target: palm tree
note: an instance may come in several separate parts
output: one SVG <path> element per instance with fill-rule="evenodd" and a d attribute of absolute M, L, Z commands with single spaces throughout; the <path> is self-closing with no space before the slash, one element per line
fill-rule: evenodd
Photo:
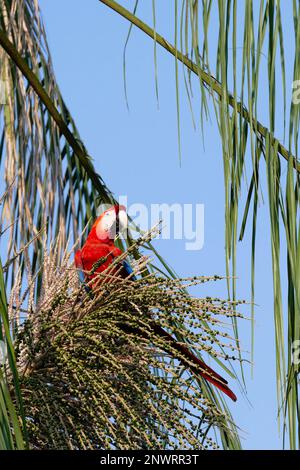
<path fill-rule="evenodd" d="M 27 370 L 36 373 L 36 360 L 28 367 L 23 368 L 23 358 L 27 353 L 28 343 L 26 331 L 37 328 L 34 320 L 33 326 L 28 315 L 34 311 L 38 319 L 41 312 L 39 308 L 49 273 L 45 263 L 49 256 L 54 256 L 56 266 L 62 266 L 71 235 L 75 244 L 85 226 L 95 218 L 97 207 L 102 203 L 112 203 L 114 199 L 95 169 L 56 84 L 44 29 L 36 2 L 15 0 L 1 3 L 1 74 L 5 99 L 1 110 L 3 122 L 1 145 L 1 160 L 4 166 L 5 193 L 2 200 L 1 231 L 7 239 L 7 259 L 3 265 L 4 279 L 1 285 L 2 302 L 1 317 L 5 328 L 5 338 L 10 348 L 10 361 L 4 370 L 3 383 L 8 397 L 16 403 L 15 415 L 9 415 L 7 409 L 13 409 L 11 401 L 3 401 L 3 446 L 10 448 L 21 445 L 17 437 L 21 427 L 26 445 L 37 445 L 44 440 L 38 436 L 33 441 L 29 425 L 32 421 L 32 413 L 27 406 L 33 401 L 24 392 L 24 383 L 27 391 L 36 385 L 36 379 L 28 383 Z M 224 448 L 240 448 L 239 438 L 229 410 L 223 398 L 206 382 L 200 380 L 202 398 L 212 404 L 220 418 L 207 420 L 204 414 L 195 432 L 201 436 L 203 424 L 207 429 L 214 425 L 218 428 Z M 176 325 L 175 333 L 180 340 L 189 340 L 189 336 L 181 324 Z M 53 305 L 60 304 L 66 293 L 62 291 L 49 299 Z M 136 246 L 129 237 L 128 246 L 133 256 L 138 260 L 140 256 Z M 166 274 L 175 279 L 174 274 L 157 253 L 158 260 L 165 266 Z M 211 355 L 232 375 L 229 369 L 210 351 Z M 169 395 L 175 401 L 180 405 L 180 396 Z M 151 240 L 147 239 L 143 242 L 152 250 Z M 169 423 L 163 422 L 157 429 L 164 425 L 164 436 Z M 54 255 L 47 240 L 55 245 Z M 69 439 L 63 446 L 75 446 Z M 13 344 L 17 348 L 18 358 L 14 356 Z M 6 301 L 6 289 L 10 290 L 10 298 Z M 210 326 L 206 321 L 203 326 L 210 332 Z M 115 356 L 116 368 L 119 362 L 119 356 Z M 74 425 L 71 429 L 71 433 L 79 427 Z M 210 438 L 205 430 L 204 436 L 206 440 Z M 87 441 L 92 446 L 95 438 Z M 183 373 L 177 373 L 177 382 Z M 151 424 L 154 418 L 150 416 L 148 420 Z M 169 409 L 169 420 L 173 419 Z M 161 372 L 157 364 L 155 370 Z M 10 431 L 13 425 L 16 431 Z M 104 388 L 102 395 L 108 391 Z M 75 447 L 80 445 L 77 440 Z"/>
<path fill-rule="evenodd" d="M 226 204 L 226 258 L 228 275 L 233 275 L 228 290 L 234 303 L 236 295 L 235 277 L 237 240 L 243 237 L 250 210 L 252 207 L 252 292 L 254 301 L 255 238 L 261 176 L 264 160 L 266 164 L 267 184 L 270 217 L 274 291 L 274 311 L 277 357 L 277 377 L 279 406 L 284 419 L 284 432 L 288 431 L 291 449 L 299 447 L 297 369 L 287 352 L 300 335 L 298 316 L 300 296 L 297 281 L 299 266 L 298 212 L 299 204 L 297 147 L 299 119 L 298 108 L 292 101 L 290 107 L 289 144 L 287 149 L 275 138 L 275 76 L 277 49 L 281 60 L 281 79 L 285 96 L 284 34 L 279 0 L 261 0 L 259 12 L 254 7 L 252 0 L 246 1 L 241 12 L 236 0 L 217 1 L 182 0 L 181 4 L 175 0 L 175 42 L 174 47 L 154 30 L 113 0 L 100 0 L 154 39 L 155 52 L 158 44 L 175 57 L 178 112 L 180 117 L 178 90 L 178 63 L 182 62 L 186 75 L 185 86 L 190 97 L 190 75 L 198 76 L 201 93 L 201 120 L 208 115 L 210 96 L 219 126 L 222 145 Z M 7 0 L 0 3 L 1 80 L 5 85 L 5 105 L 2 111 L 3 126 L 0 153 L 1 160 L 5 157 L 5 182 L 7 193 L 2 205 L 1 224 L 6 223 L 8 239 L 8 256 L 4 266 L 5 278 L 1 285 L 1 316 L 9 349 L 8 381 L 1 375 L 0 380 L 7 399 L 1 401 L 2 417 L 6 425 L 2 440 L 2 447 L 21 446 L 20 425 L 26 441 L 26 422 L 22 398 L 13 346 L 18 340 L 18 324 L 10 324 L 6 306 L 5 289 L 15 289 L 16 283 L 38 273 L 32 294 L 37 304 L 43 292 L 43 270 L 48 248 L 42 240 L 56 240 L 56 262 L 61 264 L 71 233 L 75 244 L 83 229 L 95 215 L 97 206 L 103 202 L 113 202 L 113 196 L 95 169 L 56 84 L 46 37 L 37 6 L 33 0 Z M 239 438 L 227 406 L 221 397 L 202 381 L 200 386 L 205 396 L 223 416 L 221 425 L 213 420 L 208 425 L 219 428 L 223 448 L 240 448 Z M 268 79 L 270 84 L 269 105 L 270 125 L 268 129 L 260 123 L 258 113 L 259 103 L 258 96 L 261 54 L 266 41 L 268 46 Z M 288 270 L 288 337 L 286 342 L 283 332 L 284 316 L 282 302 L 279 258 L 280 252 L 280 223 L 285 229 Z M 249 154 L 252 172 L 240 233 L 238 237 L 239 201 Z M 294 81 L 299 77 L 299 6 L 293 1 L 293 25 L 295 30 Z M 212 18 L 216 14 L 219 27 L 216 67 L 213 74 L 211 64 L 210 39 Z M 237 14 L 244 15 L 242 68 L 237 67 Z M 232 315 L 235 338 L 238 342 L 236 315 Z M 283 161 L 287 168 L 285 182 L 280 172 Z M 232 71 L 228 65 L 230 53 L 233 61 Z M 133 255 L 139 260 L 138 249 L 133 248 Z M 240 101 L 237 89 L 241 81 Z M 12 405 L 10 393 L 15 403 L 15 411 Z M 166 272 L 171 278 L 174 274 L 170 270 Z M 155 14 L 155 0 L 152 7 Z"/>

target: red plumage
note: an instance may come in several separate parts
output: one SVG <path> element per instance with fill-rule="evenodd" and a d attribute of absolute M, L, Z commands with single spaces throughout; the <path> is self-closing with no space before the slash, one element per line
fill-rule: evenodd
<path fill-rule="evenodd" d="M 97 277 L 97 273 L 101 273 L 109 267 L 115 258 L 119 257 L 123 252 L 114 245 L 113 230 L 111 229 L 118 227 L 118 219 L 120 211 L 124 211 L 123 206 L 115 206 L 103 213 L 95 222 L 91 230 L 83 247 L 75 253 L 75 264 L 77 268 L 86 271 L 91 271 L 94 265 L 102 258 L 104 259 L 92 274 L 86 276 L 86 280 L 89 281 Z M 188 348 L 178 342 L 167 332 L 153 321 L 149 319 L 151 329 L 168 343 L 180 354 L 180 360 L 187 365 L 194 374 L 198 374 L 206 380 L 211 383 L 228 396 L 234 401 L 238 400 L 227 384 L 227 381 L 193 354 Z M 105 222 L 105 218 L 111 218 L 112 213 L 116 217 L 111 226 Z M 145 335 L 145 333 L 138 331 L 139 334 Z M 181 360 L 183 356 L 186 360 Z M 190 361 L 194 364 L 192 367 Z M 91 287 L 94 287 L 93 282 Z"/>
<path fill-rule="evenodd" d="M 122 253 L 122 251 L 114 245 L 114 241 L 110 237 L 110 232 L 104 229 L 101 231 L 97 230 L 98 225 L 101 224 L 105 217 L 105 214 L 109 211 L 105 211 L 94 223 L 85 243 L 81 250 L 76 251 L 75 256 L 75 264 L 77 268 L 85 271 L 92 271 L 95 264 L 102 258 L 103 259 L 100 265 L 95 269 L 93 273 L 86 277 L 87 282 L 97 277 L 98 274 L 106 270 L 111 264 L 115 258 L 119 257 Z"/>

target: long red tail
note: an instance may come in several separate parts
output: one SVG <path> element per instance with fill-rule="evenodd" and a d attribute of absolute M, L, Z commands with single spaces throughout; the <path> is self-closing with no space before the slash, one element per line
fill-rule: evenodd
<path fill-rule="evenodd" d="M 162 328 L 158 325 L 154 323 L 153 328 L 158 335 L 162 337 L 170 343 L 174 349 L 175 349 L 196 365 L 196 367 L 190 367 L 195 374 L 199 374 L 206 380 L 214 385 L 234 401 L 238 400 L 236 396 L 228 386 L 228 382 L 202 361 L 195 356 L 188 348 L 183 345 L 179 343 L 168 333 Z"/>

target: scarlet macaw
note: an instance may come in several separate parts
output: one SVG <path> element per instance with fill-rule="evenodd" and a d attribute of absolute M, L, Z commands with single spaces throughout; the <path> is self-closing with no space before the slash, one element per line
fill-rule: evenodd
<path fill-rule="evenodd" d="M 83 247 L 75 253 L 75 264 L 78 269 L 85 271 L 93 272 L 85 276 L 85 281 L 90 281 L 94 278 L 97 278 L 97 273 L 101 273 L 109 267 L 113 261 L 121 255 L 122 251 L 114 244 L 115 236 L 125 228 L 127 227 L 127 219 L 126 208 L 123 206 L 115 205 L 102 213 L 95 221 Z M 173 337 L 150 318 L 149 319 L 150 325 L 152 330 L 166 341 L 171 344 L 173 349 L 177 350 L 181 355 L 187 359 L 186 363 L 180 356 L 180 361 L 190 368 L 194 374 L 199 375 L 222 391 L 234 401 L 238 400 L 235 395 L 228 386 L 228 382 L 198 358 L 186 347 L 176 341 Z M 123 278 L 128 277 L 133 272 L 129 263 L 125 260 L 122 265 L 116 268 Z M 103 257 L 103 261 L 95 269 L 95 264 Z M 193 362 L 196 366 L 191 366 L 189 362 Z M 93 283 L 90 283 L 91 287 L 94 287 Z M 140 334 L 146 334 L 136 330 Z M 132 331 L 128 327 L 127 331 Z M 96 280 L 95 284 L 100 281 Z"/>

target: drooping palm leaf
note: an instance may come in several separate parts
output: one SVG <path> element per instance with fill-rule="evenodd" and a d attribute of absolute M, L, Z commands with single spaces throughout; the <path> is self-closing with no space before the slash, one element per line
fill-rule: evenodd
<path fill-rule="evenodd" d="M 12 450 L 17 449 L 22 450 L 25 446 L 24 439 L 26 440 L 27 436 L 25 418 L 22 398 L 20 390 L 18 373 L 13 345 L 9 328 L 9 322 L 6 295 L 4 280 L 1 261 L 0 259 L 0 345 L 1 349 L 0 354 L 0 441 L 0 450 Z M 9 388 L 7 377 L 10 376 L 10 383 L 13 385 L 15 396 L 13 397 Z M 22 416 L 23 430 L 20 425 L 19 417 Z M 17 398 L 17 407 L 12 399 Z"/>
<path fill-rule="evenodd" d="M 300 337 L 299 266 L 300 232 L 299 211 L 300 200 L 299 185 L 300 164 L 298 156 L 300 105 L 291 100 L 288 139 L 288 147 L 284 146 L 275 135 L 278 124 L 282 126 L 285 133 L 287 100 L 286 94 L 287 82 L 286 78 L 285 41 L 294 27 L 293 42 L 288 49 L 294 62 L 293 81 L 299 84 L 300 74 L 300 4 L 295 0 L 281 2 L 277 0 L 268 0 L 240 2 L 236 0 L 182 0 L 180 7 L 182 38 L 180 51 L 150 27 L 114 0 L 99 0 L 132 23 L 184 64 L 188 71 L 198 76 L 201 90 L 201 121 L 207 113 L 207 94 L 212 98 L 222 144 L 225 190 L 225 232 L 227 272 L 233 274 L 232 286 L 228 285 L 231 295 L 235 296 L 236 249 L 239 218 L 239 204 L 242 192 L 248 194 L 246 206 L 242 221 L 241 240 L 247 223 L 249 209 L 252 204 L 252 294 L 254 300 L 255 245 L 257 210 L 260 197 L 259 176 L 263 172 L 262 153 L 264 157 L 267 179 L 267 189 L 270 218 L 274 295 L 274 313 L 277 373 L 277 386 L 279 409 L 284 422 L 284 435 L 287 429 L 291 448 L 300 448 L 299 415 L 299 392 L 297 378 L 297 366 L 291 362 L 291 348 Z M 285 318 L 283 306 L 280 253 L 283 242 L 280 238 L 281 225 L 285 233 L 284 247 L 287 251 L 288 293 L 288 312 Z M 268 128 L 259 121 L 260 99 L 260 83 L 263 76 L 267 81 L 269 104 L 269 124 Z M 249 189 L 242 180 L 245 170 L 251 168 L 253 175 Z M 284 29 L 281 12 L 283 4 L 289 19 L 289 30 Z M 277 103 L 278 89 L 282 89 L 283 107 L 278 114 Z M 263 72 L 261 64 L 264 46 L 267 50 L 267 68 Z M 238 46 L 242 42 L 242 62 L 238 65 Z M 212 36 L 217 42 L 217 48 L 210 47 Z M 287 341 L 284 331 L 284 324 L 288 324 Z M 286 169 L 281 170 L 283 163 Z"/>
<path fill-rule="evenodd" d="M 112 195 L 94 169 L 68 110 L 64 103 L 55 80 L 45 34 L 36 1 L 31 0 L 13 0 L 1 3 L 0 17 L 1 61 L 1 78 L 5 84 L 5 103 L 1 107 L 2 131 L 0 160 L 7 187 L 16 179 L 16 184 L 5 200 L 1 213 L 1 227 L 5 227 L 9 236 L 6 284 L 12 288 L 17 280 L 22 283 L 25 266 L 31 261 L 32 273 L 38 273 L 44 254 L 44 248 L 39 237 L 41 233 L 46 233 L 47 239 L 55 239 L 59 233 L 60 244 L 57 251 L 57 263 L 59 264 L 70 234 L 76 239 L 78 235 L 90 219 L 95 217 L 97 204 L 113 201 Z M 221 411 L 225 410 L 228 420 L 220 431 L 224 448 L 240 448 L 239 437 L 225 402 L 209 385 L 200 381 L 204 394 L 213 399 Z M 41 292 L 42 270 L 38 275 L 39 280 L 35 285 L 35 298 L 38 299 Z M 22 249 L 29 244 L 29 250 Z M 20 322 L 16 318 L 16 328 Z"/>
<path fill-rule="evenodd" d="M 5 180 L 7 185 L 16 177 L 17 183 L 15 188 L 6 199 L 1 216 L 1 223 L 19 219 L 10 229 L 8 257 L 23 244 L 27 242 L 44 226 L 49 234 L 56 235 L 59 230 L 64 232 L 66 239 L 71 228 L 75 240 L 90 217 L 94 217 L 96 212 L 95 198 L 99 197 L 99 202 L 107 202 L 112 200 L 112 195 L 94 169 L 87 151 L 81 141 L 75 125 L 62 99 L 55 80 L 44 30 L 36 1 L 4 1 L 1 8 L 1 44 L 6 50 L 1 49 L 1 76 L 6 88 L 6 99 L 3 108 L 2 149 L 1 158 L 4 169 Z M 13 278 L 19 259 L 10 269 Z M 37 258 L 41 254 L 36 250 Z"/>

